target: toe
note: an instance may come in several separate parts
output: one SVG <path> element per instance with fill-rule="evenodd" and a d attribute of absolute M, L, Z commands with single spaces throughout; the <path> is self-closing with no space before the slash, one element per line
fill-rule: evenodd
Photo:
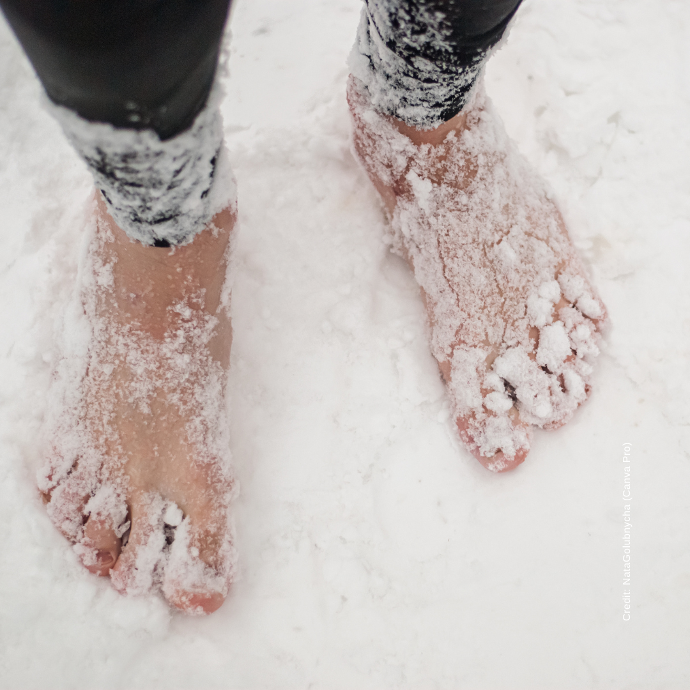
<path fill-rule="evenodd" d="M 90 496 L 89 488 L 82 486 L 80 482 L 74 481 L 70 478 L 56 487 L 48 494 L 43 494 L 47 507 L 48 514 L 52 522 L 65 538 L 74 543 L 80 538 L 85 520 L 84 510 Z"/>
<path fill-rule="evenodd" d="M 196 592 L 181 588 L 177 588 L 166 592 L 166 597 L 170 605 L 183 612 L 194 615 L 208 615 L 219 609 L 225 601 L 227 595 L 220 592 L 215 593 L 205 592 Z"/>
<path fill-rule="evenodd" d="M 456 412 L 455 421 L 460 438 L 477 460 L 490 471 L 501 472 L 512 469 L 523 462 L 530 449 L 531 421 L 523 418 L 516 404 L 518 401 L 514 387 L 510 385 L 507 378 L 495 369 L 501 358 L 496 359 L 496 352 L 481 349 L 458 346 L 454 351 L 452 361 L 440 363 L 441 372 L 445 379 Z"/>
<path fill-rule="evenodd" d="M 141 491 L 134 491 L 129 500 L 129 511 L 131 523 L 129 536 L 115 565 L 110 572 L 111 580 L 115 588 L 122 593 L 133 595 L 145 594 L 152 588 L 158 567 L 162 557 L 165 545 L 165 537 L 162 520 L 163 500 L 156 494 L 152 494 Z"/>
<path fill-rule="evenodd" d="M 508 471 L 514 469 L 524 461 L 530 451 L 530 443 L 531 425 L 521 420 L 517 411 L 514 407 L 506 417 L 492 417 L 480 423 L 473 417 L 457 417 L 456 423 L 460 437 L 475 458 L 487 469 L 496 473 Z"/>
<path fill-rule="evenodd" d="M 163 592 L 170 604 L 181 611 L 192 614 L 210 614 L 221 606 L 228 594 L 234 575 L 234 552 L 232 536 L 228 518 L 228 506 L 219 503 L 212 506 L 203 506 L 199 509 L 191 510 L 181 525 L 177 528 L 166 569 Z"/>
<path fill-rule="evenodd" d="M 60 532 L 70 541 L 74 543 L 80 540 L 85 522 L 85 507 L 97 485 L 95 468 L 92 464 L 75 459 L 64 460 L 69 457 L 53 448 L 47 459 L 46 466 L 39 474 L 38 485 L 50 519 Z"/>
<path fill-rule="evenodd" d="M 111 521 L 92 517 L 87 522 L 84 528 L 84 534 L 81 545 L 81 556 L 84 566 L 91 572 L 97 575 L 108 575 L 119 557 L 121 550 L 121 540 L 116 534 Z"/>

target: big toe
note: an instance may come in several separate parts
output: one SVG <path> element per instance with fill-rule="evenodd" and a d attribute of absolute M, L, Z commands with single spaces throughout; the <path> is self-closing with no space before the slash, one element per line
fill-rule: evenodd
<path fill-rule="evenodd" d="M 171 547 L 163 585 L 163 592 L 167 600 L 173 607 L 190 614 L 209 614 L 220 608 L 227 596 L 234 577 L 234 563 L 235 557 L 230 528 L 227 519 L 227 507 L 189 513 L 182 524 L 176 528 L 175 538 Z"/>
<path fill-rule="evenodd" d="M 131 494 L 129 504 L 131 525 L 128 540 L 110 575 L 113 586 L 123 594 L 140 595 L 149 592 L 154 585 L 156 574 L 162 560 L 165 543 L 165 536 L 161 516 L 164 503 L 158 494 L 136 491 Z"/>
<path fill-rule="evenodd" d="M 506 455 L 503 451 L 496 452 L 493 456 L 487 457 L 475 452 L 472 453 L 482 465 L 487 469 L 496 473 L 505 472 L 514 469 L 524 461 L 529 453 L 529 448 L 516 451 L 514 455 L 510 456 Z"/>
<path fill-rule="evenodd" d="M 508 471 L 514 469 L 524 461 L 529 453 L 530 449 L 531 425 L 521 420 L 516 410 L 511 410 L 512 414 L 499 417 L 489 417 L 480 421 L 474 416 L 467 417 L 459 416 L 456 420 L 456 424 L 460 437 L 474 457 L 487 469 L 496 473 Z"/>

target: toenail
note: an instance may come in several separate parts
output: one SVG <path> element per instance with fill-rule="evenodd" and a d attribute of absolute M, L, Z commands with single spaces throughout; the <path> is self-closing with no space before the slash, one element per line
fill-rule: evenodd
<path fill-rule="evenodd" d="M 99 567 L 107 567 L 113 564 L 114 558 L 111 552 L 107 551 L 98 551 L 96 554 L 96 562 Z"/>

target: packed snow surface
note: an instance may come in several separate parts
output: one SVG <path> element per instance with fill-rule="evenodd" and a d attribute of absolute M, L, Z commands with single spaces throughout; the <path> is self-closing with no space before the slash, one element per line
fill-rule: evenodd
<path fill-rule="evenodd" d="M 350 152 L 345 64 L 361 14 L 358 0 L 237 0 L 223 117 L 231 163 L 237 179 L 240 225 L 234 267 L 230 445 L 241 493 L 235 504 L 239 576 L 224 607 L 206 619 L 173 614 L 159 597 L 124 597 L 82 568 L 71 546 L 55 531 L 35 488 L 55 354 L 55 335 L 85 264 L 86 209 L 91 183 L 84 166 L 40 103 L 40 87 L 8 28 L 0 24 L 0 406 L 0 686 L 4 688 L 525 688 L 687 688 L 690 681 L 690 537 L 687 529 L 690 427 L 690 6 L 680 0 L 525 0 L 504 48 L 488 63 L 486 89 L 520 151 L 551 187 L 610 319 L 591 381 L 593 395 L 563 429 L 536 432 L 528 460 L 514 472 L 495 476 L 479 465 L 456 439 L 449 404 L 432 355 L 419 290 L 404 262 L 389 251 L 390 233 L 379 199 Z M 548 336 L 543 359 L 558 357 L 564 336 L 547 321 L 557 288 L 591 319 L 599 308 L 574 281 L 545 282 L 530 300 L 530 316 Z M 623 549 L 625 524 L 630 524 L 630 555 Z"/>

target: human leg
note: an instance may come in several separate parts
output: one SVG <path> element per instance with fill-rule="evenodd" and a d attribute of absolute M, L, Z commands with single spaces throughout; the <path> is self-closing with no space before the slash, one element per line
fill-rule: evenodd
<path fill-rule="evenodd" d="M 212 192 L 222 146 L 222 123 L 212 91 L 221 40 L 231 0 L 123 0 L 119 2 L 66 0 L 0 0 L 0 6 L 23 46 L 45 88 L 53 112 L 74 147 L 88 165 L 115 221 L 130 237 L 148 245 L 171 246 L 186 243 L 209 222 L 221 199 L 215 199 Z"/>
<path fill-rule="evenodd" d="M 233 575 L 233 550 L 228 515 L 232 478 L 228 463 L 223 400 L 231 336 L 225 275 L 235 213 L 234 188 L 222 147 L 222 125 L 211 91 L 229 1 L 79 2 L 25 2 L 2 0 L 2 6 L 41 78 L 63 129 L 88 165 L 99 188 L 94 233 L 81 297 L 90 332 L 88 350 L 77 363 L 63 360 L 60 365 L 72 378 L 63 393 L 63 409 L 53 431 L 51 451 L 39 478 L 51 518 L 70 540 L 90 571 L 110 575 L 119 590 L 140 594 L 159 584 L 171 604 L 190 612 L 210 612 L 222 603 Z"/>
<path fill-rule="evenodd" d="M 483 90 L 481 76 L 486 57 L 499 40 L 520 2 L 497 0 L 462 0 L 458 2 L 399 0 L 368 0 L 351 60 L 350 104 L 353 115 L 356 153 L 382 197 L 395 233 L 394 248 L 410 262 L 421 287 L 429 317 L 432 350 L 447 384 L 461 438 L 482 464 L 494 471 L 508 470 L 523 461 L 529 450 L 531 427 L 554 428 L 565 422 L 587 395 L 600 322 L 605 315 L 570 241 L 562 219 L 547 190 L 515 150 Z"/>

